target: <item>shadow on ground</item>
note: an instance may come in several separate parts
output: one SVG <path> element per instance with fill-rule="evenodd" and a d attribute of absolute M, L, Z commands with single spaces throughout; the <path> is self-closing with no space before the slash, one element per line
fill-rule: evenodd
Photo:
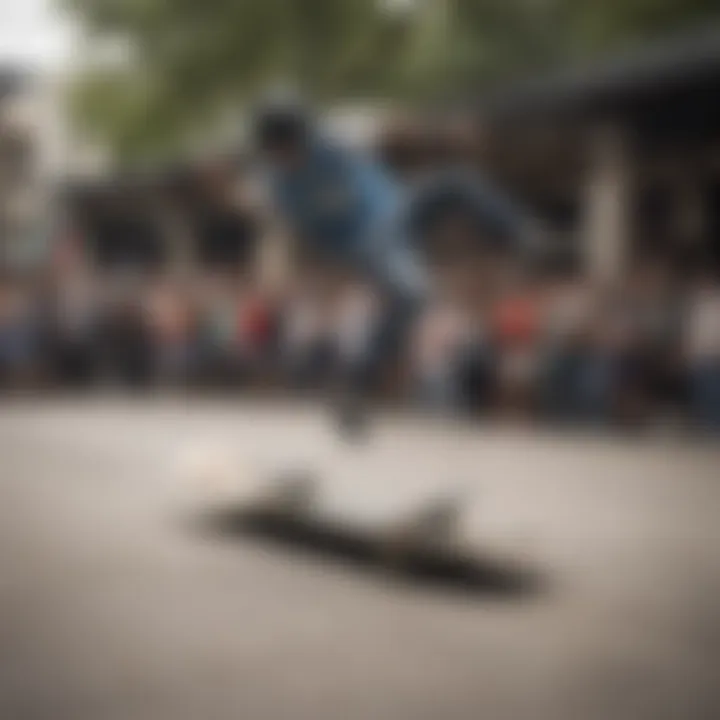
<path fill-rule="evenodd" d="M 193 531 L 218 540 L 235 540 L 252 541 L 287 552 L 299 553 L 355 570 L 387 575 L 390 570 L 396 578 L 401 578 L 419 587 L 461 594 L 503 599 L 520 599 L 536 595 L 547 588 L 547 583 L 536 570 L 519 562 L 501 561 L 488 555 L 465 555 L 447 552 L 439 553 L 421 549 L 413 549 L 404 553 L 401 557 L 388 555 L 386 544 L 376 536 L 353 531 L 348 528 L 277 515 L 243 511 L 232 508 L 205 512 L 185 519 Z"/>

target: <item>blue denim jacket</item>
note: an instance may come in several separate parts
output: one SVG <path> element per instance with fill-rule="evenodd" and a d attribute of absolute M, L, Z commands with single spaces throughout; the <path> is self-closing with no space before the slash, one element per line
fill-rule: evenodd
<path fill-rule="evenodd" d="M 348 265 L 389 290 L 405 294 L 422 292 L 424 280 L 420 265 L 408 240 L 403 216 L 405 204 L 404 190 L 377 162 L 318 140 L 313 143 L 308 160 L 300 169 L 287 173 L 276 173 L 271 179 L 275 201 L 298 239 L 320 254 L 339 263 Z"/>

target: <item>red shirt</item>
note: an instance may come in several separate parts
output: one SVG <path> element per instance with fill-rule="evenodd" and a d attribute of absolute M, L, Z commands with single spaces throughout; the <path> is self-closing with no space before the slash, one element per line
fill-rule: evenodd
<path fill-rule="evenodd" d="M 271 328 L 271 310 L 269 305 L 264 298 L 258 297 L 245 300 L 240 306 L 238 320 L 238 336 L 243 339 L 248 340 L 256 347 L 261 347 L 268 341 Z"/>
<path fill-rule="evenodd" d="M 494 334 L 502 346 L 523 347 L 531 344 L 535 341 L 539 328 L 539 310 L 536 300 L 530 296 L 514 296 L 499 302 L 493 313 L 493 326 Z"/>

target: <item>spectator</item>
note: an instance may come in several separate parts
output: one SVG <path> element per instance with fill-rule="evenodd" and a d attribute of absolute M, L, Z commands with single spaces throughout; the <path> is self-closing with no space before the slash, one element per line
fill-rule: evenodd
<path fill-rule="evenodd" d="M 292 387 L 299 389 L 306 389 L 317 387 L 331 363 L 332 351 L 327 326 L 327 321 L 320 307 L 309 298 L 303 295 L 297 295 L 285 309 L 281 323 L 280 353 L 284 371 Z"/>
<path fill-rule="evenodd" d="M 281 321 L 280 340 L 281 362 L 292 386 L 301 389 L 317 388 L 326 378 L 336 356 L 338 346 L 333 334 L 336 321 L 331 308 L 341 307 L 340 299 L 347 291 L 348 279 L 338 267 L 320 262 L 312 253 L 302 253 L 295 262 L 295 278 L 286 296 L 284 311 Z"/>
<path fill-rule="evenodd" d="M 641 264 L 633 270 L 625 284 L 624 290 L 618 297 L 622 303 L 617 312 L 623 313 L 615 319 L 622 337 L 619 349 L 619 410 L 621 419 L 632 424 L 645 422 L 662 404 L 666 404 L 672 395 L 676 357 L 673 349 L 679 345 L 681 308 L 672 292 L 667 269 L 660 261 Z"/>
<path fill-rule="evenodd" d="M 493 307 L 491 323 L 494 344 L 498 353 L 499 369 L 499 395 L 501 407 L 512 414 L 528 415 L 533 408 L 535 391 L 539 374 L 539 345 L 542 316 L 541 302 L 543 298 L 536 283 L 523 276 L 516 268 L 506 274 L 505 285 Z"/>
<path fill-rule="evenodd" d="M 37 335 L 31 305 L 32 300 L 17 283 L 5 282 L 0 285 L 0 382 L 16 386 L 22 383 L 32 375 L 37 358 Z"/>
<path fill-rule="evenodd" d="M 442 305 L 438 304 L 427 312 L 419 322 L 414 340 L 411 371 L 415 384 L 415 392 L 423 407 L 457 410 L 462 408 L 466 397 L 464 390 L 461 364 L 464 349 L 470 344 L 470 327 L 466 317 L 456 308 L 448 304 Z"/>
<path fill-rule="evenodd" d="M 542 358 L 539 380 L 543 410 L 550 419 L 562 422 L 573 422 L 597 416 L 596 398 L 593 391 L 592 375 L 597 357 L 590 340 L 590 327 L 593 308 L 591 289 L 575 273 L 565 273 L 556 278 L 551 278 L 547 294 L 543 319 Z"/>
<path fill-rule="evenodd" d="M 276 344 L 277 324 L 276 309 L 268 296 L 251 287 L 244 287 L 237 293 L 236 310 L 236 333 L 235 340 L 236 354 L 239 360 L 247 370 L 259 371 L 261 365 L 270 359 L 269 354 L 273 349 L 277 349 Z"/>
<path fill-rule="evenodd" d="M 581 384 L 582 404 L 584 417 L 597 424 L 607 424 L 616 418 L 620 388 L 621 367 L 624 349 L 629 341 L 629 328 L 622 303 L 611 288 L 595 288 L 591 299 L 586 340 L 586 349 Z"/>
<path fill-rule="evenodd" d="M 153 343 L 153 350 L 157 376 L 162 383 L 173 384 L 185 382 L 191 376 L 193 359 L 193 320 L 189 297 L 182 296 L 181 289 L 170 284 L 161 283 L 156 287 L 151 289 L 147 302 L 146 312 Z"/>
<path fill-rule="evenodd" d="M 686 351 L 689 368 L 693 419 L 702 428 L 716 431 L 720 430 L 720 284 L 713 274 L 705 271 L 699 279 L 692 295 L 690 304 L 686 340 Z"/>
<path fill-rule="evenodd" d="M 117 287 L 113 287 L 109 298 L 103 303 L 102 312 L 97 324 L 96 343 L 99 368 L 105 379 L 134 389 L 146 387 L 151 383 L 154 375 L 153 337 L 152 330 L 140 292 L 142 279 L 134 277 L 121 277 Z"/>
<path fill-rule="evenodd" d="M 197 355 L 201 378 L 205 382 L 218 383 L 227 383 L 237 380 L 238 372 L 236 349 L 237 333 L 237 304 L 230 280 L 223 275 L 213 274 L 202 284 L 198 306 L 199 312 L 196 342 Z"/>
<path fill-rule="evenodd" d="M 74 271 L 63 275 L 59 279 L 56 294 L 56 303 L 51 332 L 51 343 L 55 378 L 61 382 L 76 387 L 90 385 L 95 378 L 97 367 L 96 343 L 99 318 L 103 311 L 102 302 L 96 282 L 84 268 L 79 268 Z"/>
<path fill-rule="evenodd" d="M 490 266 L 488 253 L 473 239 L 465 246 L 452 231 L 459 245 L 444 244 L 443 258 L 436 253 L 433 260 L 433 270 L 437 283 L 437 294 L 434 303 L 429 306 L 417 326 L 413 347 L 411 372 L 414 379 L 416 395 L 421 402 L 431 407 L 449 410 L 474 412 L 485 408 L 488 404 L 493 378 L 493 358 L 487 331 L 487 316 L 488 292 L 492 287 L 486 272 Z"/>

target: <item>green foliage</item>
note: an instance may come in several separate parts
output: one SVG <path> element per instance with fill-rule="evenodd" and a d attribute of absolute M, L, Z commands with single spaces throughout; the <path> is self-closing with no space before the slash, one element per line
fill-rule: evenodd
<path fill-rule="evenodd" d="M 120 155 L 128 157 L 174 151 L 196 127 L 212 127 L 212 119 L 274 81 L 290 82 L 321 102 L 337 98 L 387 96 L 424 99 L 454 92 L 477 92 L 483 84 L 499 78 L 561 66 L 674 31 L 717 15 L 719 0 L 408 0 L 394 13 L 380 0 L 64 0 L 67 8 L 79 18 L 91 34 L 127 38 L 134 51 L 130 66 L 90 78 L 78 89 L 76 106 L 80 117 L 112 142 Z"/>

